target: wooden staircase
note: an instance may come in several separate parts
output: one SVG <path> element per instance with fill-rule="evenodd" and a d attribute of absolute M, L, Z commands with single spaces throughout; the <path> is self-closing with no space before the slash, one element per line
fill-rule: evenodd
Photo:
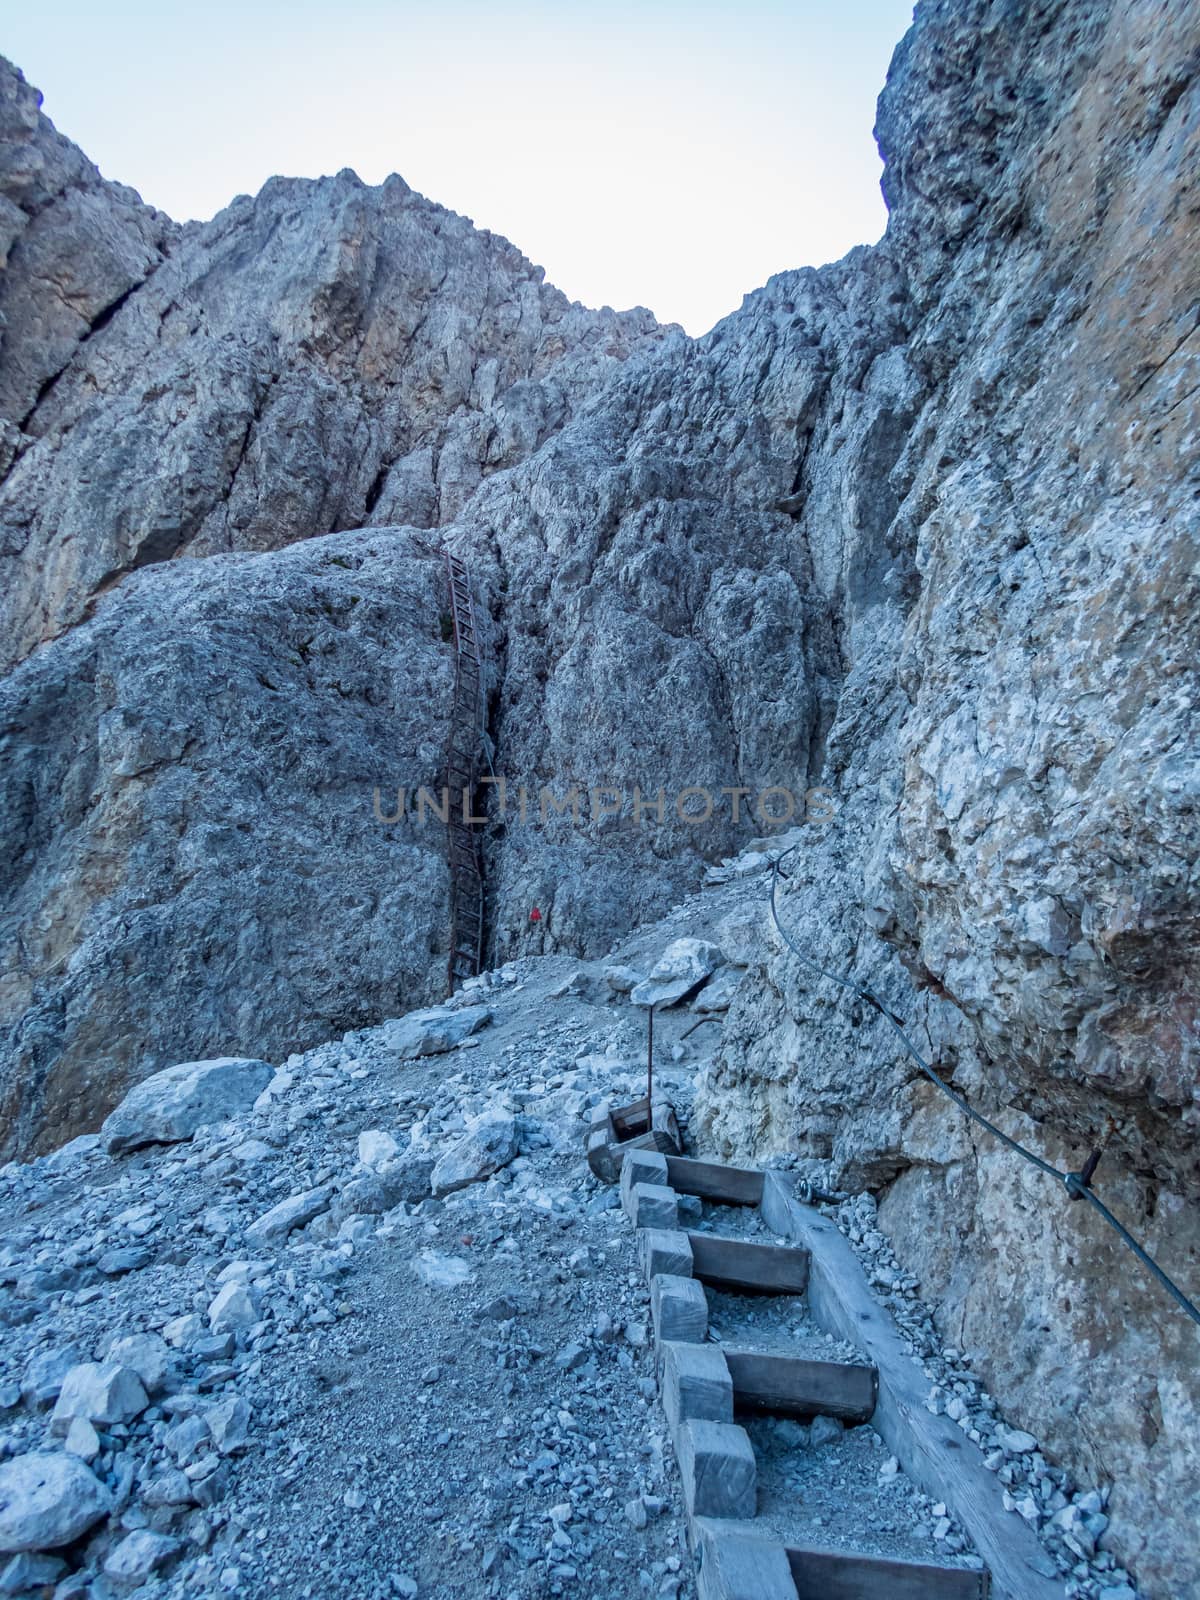
<path fill-rule="evenodd" d="M 481 646 L 476 621 L 469 570 L 459 557 L 447 550 L 446 563 L 456 657 L 454 696 L 446 749 L 446 784 L 449 794 L 447 837 L 450 890 L 450 946 L 448 962 L 448 988 L 452 994 L 465 979 L 482 971 L 484 951 L 484 891 L 479 822 L 474 820 L 473 798 L 479 775 L 484 708 Z"/>
<path fill-rule="evenodd" d="M 635 1140 L 610 1141 L 607 1148 L 620 1179 L 622 1207 L 638 1231 L 640 1255 L 648 1283 L 662 1398 L 679 1465 L 701 1600 L 986 1600 L 1063 1600 L 1064 1587 L 1050 1556 L 1020 1517 L 1003 1509 L 1001 1487 L 974 1445 L 955 1424 L 925 1407 L 928 1384 L 886 1310 L 874 1296 L 851 1247 L 831 1221 L 795 1198 L 789 1175 L 691 1159 Z M 904 1473 L 932 1499 L 946 1501 L 985 1563 L 984 1567 L 907 1559 L 873 1550 L 817 1547 L 805 1537 L 763 1531 L 764 1491 L 751 1438 L 738 1420 L 823 1416 L 872 1428 L 892 1452 Z M 802 1297 L 814 1325 L 858 1350 L 861 1359 L 830 1361 L 709 1339 L 707 1286 L 740 1295 Z M 722 1234 L 739 1214 L 727 1208 L 752 1208 L 779 1244 L 748 1239 L 742 1226 Z M 708 1203 L 706 1228 L 694 1227 L 698 1200 Z M 615 1114 L 608 1107 L 603 1130 L 610 1135 Z"/>

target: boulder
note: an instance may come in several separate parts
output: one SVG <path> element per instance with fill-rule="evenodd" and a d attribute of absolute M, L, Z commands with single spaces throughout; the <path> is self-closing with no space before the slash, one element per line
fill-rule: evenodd
<path fill-rule="evenodd" d="M 21 1383 L 21 1399 L 32 1408 L 46 1406 L 57 1400 L 67 1373 L 87 1358 L 84 1349 L 73 1345 L 69 1345 L 39 1352 L 29 1359 L 23 1371 Z"/>
<path fill-rule="evenodd" d="M 431 1194 L 433 1173 L 438 1159 L 428 1150 L 410 1150 L 406 1154 L 380 1167 L 376 1175 L 383 1186 L 389 1210 L 402 1202 L 417 1204 Z"/>
<path fill-rule="evenodd" d="M 384 1045 L 403 1060 L 447 1052 L 491 1022 L 493 1013 L 488 1007 L 462 1007 L 455 1009 L 440 1006 L 414 1012 L 383 1024 Z"/>
<path fill-rule="evenodd" d="M 334 1219 L 339 1222 L 354 1215 L 375 1216 L 390 1211 L 403 1202 L 416 1204 L 430 1196 L 431 1178 L 436 1165 L 436 1156 L 427 1152 L 415 1153 L 411 1150 L 399 1158 L 385 1162 L 377 1170 L 361 1172 L 343 1184 L 332 1208 Z"/>
<path fill-rule="evenodd" d="M 167 1430 L 163 1443 L 180 1467 L 184 1466 L 200 1453 L 209 1453 L 213 1441 L 205 1418 L 199 1414 L 187 1416 Z"/>
<path fill-rule="evenodd" d="M 692 937 L 686 937 L 675 941 L 667 947 L 646 978 L 632 989 L 630 998 L 635 1005 L 646 1007 L 675 1004 L 698 988 L 725 959 L 720 948 L 712 943 Z"/>
<path fill-rule="evenodd" d="M 176 1557 L 183 1548 L 180 1541 L 146 1528 L 131 1531 L 108 1553 L 103 1565 L 104 1576 L 119 1588 L 138 1588 Z"/>
<path fill-rule="evenodd" d="M 163 1335 L 167 1343 L 175 1349 L 183 1349 L 201 1335 L 203 1327 L 203 1321 L 197 1313 L 188 1313 L 169 1320 L 163 1327 Z"/>
<path fill-rule="evenodd" d="M 324 1186 L 296 1194 L 280 1202 L 265 1213 L 246 1229 L 246 1242 L 256 1247 L 284 1240 L 294 1229 L 304 1226 L 328 1208 L 334 1191 L 330 1187 Z"/>
<path fill-rule="evenodd" d="M 101 1134 L 80 1134 L 45 1157 L 48 1170 L 58 1173 L 68 1169 L 75 1164 L 90 1157 L 102 1144 Z"/>
<path fill-rule="evenodd" d="M 49 1591 L 66 1570 L 66 1564 L 61 1558 L 42 1554 L 21 1553 L 12 1557 L 0 1572 L 0 1596 L 28 1595 L 32 1592 Z"/>
<path fill-rule="evenodd" d="M 745 970 L 726 965 L 712 979 L 704 984 L 692 1003 L 694 1011 L 701 1014 L 714 1014 L 728 1010 L 745 974 Z"/>
<path fill-rule="evenodd" d="M 437 1162 L 432 1171 L 431 1185 L 434 1196 L 440 1197 L 485 1179 L 515 1158 L 518 1152 L 516 1121 L 509 1113 L 494 1111 L 477 1118 L 464 1134 L 456 1140 Z"/>
<path fill-rule="evenodd" d="M 118 1337 L 111 1342 L 106 1353 L 106 1360 L 119 1362 L 136 1373 L 148 1394 L 154 1394 L 165 1386 L 171 1359 L 171 1350 L 163 1337 L 153 1333 L 140 1333 Z"/>
<path fill-rule="evenodd" d="M 200 1126 L 233 1118 L 250 1109 L 273 1075 L 273 1068 L 263 1060 L 223 1057 L 205 1061 L 181 1063 L 157 1073 L 137 1084 L 104 1122 L 101 1132 L 109 1154 L 118 1154 L 150 1143 L 170 1143 L 190 1139 Z"/>
<path fill-rule="evenodd" d="M 189 1505 L 195 1502 L 190 1480 L 178 1468 L 166 1467 L 150 1480 L 141 1491 L 141 1498 L 144 1504 L 152 1509 Z"/>
<path fill-rule="evenodd" d="M 100 1452 L 102 1447 L 99 1435 L 93 1423 L 85 1416 L 76 1416 L 71 1422 L 64 1441 L 65 1450 L 87 1462 L 91 1462 Z"/>
<path fill-rule="evenodd" d="M 248 1402 L 240 1396 L 232 1396 L 208 1408 L 203 1415 L 218 1451 L 224 1456 L 244 1449 L 247 1443 L 252 1412 Z"/>
<path fill-rule="evenodd" d="M 613 994 L 627 994 L 644 980 L 644 974 L 627 965 L 613 965 L 604 968 L 603 975 L 606 986 Z"/>
<path fill-rule="evenodd" d="M 226 1283 L 218 1292 L 210 1304 L 207 1313 L 211 1331 L 215 1333 L 230 1332 L 253 1326 L 259 1319 L 260 1309 L 257 1294 L 245 1283 L 234 1280 Z"/>
<path fill-rule="evenodd" d="M 114 1359 L 100 1363 L 88 1362 L 74 1367 L 66 1374 L 51 1420 L 52 1432 L 66 1434 L 74 1420 L 81 1417 L 101 1427 L 130 1422 L 144 1411 L 149 1403 L 147 1393 L 136 1371 Z"/>
<path fill-rule="evenodd" d="M 399 1144 L 392 1135 L 382 1130 L 373 1129 L 361 1131 L 358 1140 L 358 1160 L 364 1167 L 375 1168 L 391 1160 L 399 1153 Z"/>
<path fill-rule="evenodd" d="M 108 1513 L 112 1505 L 111 1494 L 91 1470 L 77 1457 L 58 1452 L 36 1451 L 15 1458 L 0 1465 L 0 1553 L 6 1554 L 54 1549 L 72 1543 Z"/>

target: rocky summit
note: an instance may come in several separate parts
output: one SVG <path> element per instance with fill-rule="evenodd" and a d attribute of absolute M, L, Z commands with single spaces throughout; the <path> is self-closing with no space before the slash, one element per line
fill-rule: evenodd
<path fill-rule="evenodd" d="M 878 100 L 888 231 L 833 265 L 782 271 L 699 341 L 649 314 L 572 305 L 513 246 L 389 179 L 275 179 L 205 223 L 178 224 L 108 179 L 54 129 L 18 68 L 0 61 L 0 1156 L 0 1593 L 75 1596 L 731 1595 L 744 1548 L 712 1527 L 768 1532 L 799 1590 L 809 1546 L 937 1567 L 946 1593 L 1034 1594 L 1004 1577 L 1007 1550 L 1064 1600 L 1182 1600 L 1200 1592 L 1197 1326 L 1063 1174 L 1094 1171 L 1094 1192 L 1192 1302 L 1200 1296 L 1196 677 L 1200 651 L 1200 13 L 1186 0 L 921 0 Z M 683 1415 L 681 1396 L 720 1394 L 711 1353 L 741 1343 L 843 1368 L 862 1356 L 817 1289 L 762 1298 L 719 1286 L 698 1297 L 681 1265 L 765 1243 L 778 1221 L 760 1174 L 785 1174 L 839 1248 L 922 1385 L 913 1435 L 975 1451 L 1010 1537 L 919 1476 L 933 1457 L 851 1414 Z M 715 1247 L 704 1236 L 735 1224 L 651 1163 L 626 1204 L 583 1157 L 646 1090 L 647 1041 L 688 1154 L 759 1178 L 763 1200 Z M 788 1592 L 758 1544 L 752 1594 Z M 662 1334 L 671 1316 L 700 1331 L 702 1359 Z M 946 1086 L 1036 1161 L 964 1116 Z"/>

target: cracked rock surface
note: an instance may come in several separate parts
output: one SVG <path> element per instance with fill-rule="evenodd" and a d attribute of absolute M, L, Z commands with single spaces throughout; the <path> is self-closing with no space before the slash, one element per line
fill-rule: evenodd
<path fill-rule="evenodd" d="M 569 301 L 511 244 L 413 192 L 397 174 L 373 189 L 348 170 L 317 180 L 273 178 L 256 197 L 241 196 L 210 222 L 176 225 L 122 186 L 108 183 L 39 111 L 40 97 L 9 62 L 0 61 L 0 219 L 8 258 L 0 286 L 4 368 L 0 386 L 0 525 L 4 529 L 0 664 L 8 665 L 79 620 L 95 597 L 132 570 L 185 555 L 272 550 L 300 539 L 372 523 L 431 528 L 452 519 L 481 480 L 533 453 L 621 360 L 665 337 L 648 311 L 591 311 Z"/>
<path fill-rule="evenodd" d="M 0 683 L 0 843 L 10 868 L 0 909 L 0 1110 L 4 1153 L 34 1154 L 99 1124 L 133 1083 L 177 1062 L 229 1054 L 278 1059 L 440 998 L 448 933 L 444 838 L 395 805 L 397 791 L 438 785 L 453 681 L 440 541 L 471 567 L 486 657 L 487 730 L 496 770 L 532 791 L 532 821 L 491 813 L 485 842 L 490 960 L 556 951 L 649 973 L 637 933 L 709 876 L 762 870 L 738 851 L 771 830 L 756 804 L 767 788 L 825 795 L 778 892 L 788 936 L 823 965 L 870 983 L 953 1084 L 1057 1167 L 1078 1169 L 1112 1120 L 1100 1178 L 1107 1199 L 1185 1287 L 1198 1283 L 1196 638 L 1200 19 L 1185 3 L 924 1 L 895 57 L 877 115 L 890 217 L 884 240 L 823 269 L 781 272 L 699 342 L 625 314 L 569 308 L 512 249 L 413 195 L 402 183 L 276 181 L 201 227 L 177 228 L 98 175 L 43 119 L 21 79 L 4 74 L 4 540 L 10 672 Z M 1080 1480 L 1112 1482 L 1105 1539 L 1156 1597 L 1194 1586 L 1197 1461 L 1194 1337 L 1093 1216 L 957 1120 L 876 1013 L 811 979 L 762 915 L 729 931 L 746 956 L 698 1087 L 695 1125 L 707 1148 L 730 1157 L 787 1156 L 827 1184 L 876 1197 L 879 1231 L 936 1308 L 938 1336 L 978 1358 L 990 1392 Z M 701 826 L 673 804 L 687 787 L 727 791 Z M 401 1180 L 384 1165 L 355 1179 L 382 1211 Z M 137 1237 L 105 1246 L 115 1273 L 146 1270 Z M 542 785 L 567 809 L 538 816 Z"/>

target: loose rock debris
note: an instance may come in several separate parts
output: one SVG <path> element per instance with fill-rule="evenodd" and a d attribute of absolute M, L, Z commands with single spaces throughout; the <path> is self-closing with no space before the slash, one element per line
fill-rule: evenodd
<path fill-rule="evenodd" d="M 593 967 L 546 956 L 486 974 L 446 1009 L 345 1036 L 264 1072 L 249 1060 L 252 1101 L 227 1060 L 217 1081 L 237 1109 L 221 1121 L 171 1125 L 149 1079 L 120 1111 L 120 1155 L 90 1135 L 45 1158 L 0 1169 L 0 1592 L 80 1600 L 245 1596 L 387 1600 L 392 1597 L 695 1596 L 679 1477 L 656 1386 L 651 1309 L 644 1275 L 615 1188 L 596 1182 L 581 1156 L 593 1105 L 644 1093 L 644 1013 Z M 750 1422 L 761 1464 L 760 1510 L 797 1505 L 829 1546 L 872 1526 L 885 1547 L 971 1560 L 960 1529 L 902 1477 L 868 1432 L 819 1419 Z M 1134 1592 L 1102 1549 L 1103 1496 L 1079 1493 L 983 1400 L 955 1352 L 941 1352 L 910 1295 L 910 1336 L 923 1340 L 945 1410 L 994 1429 L 997 1469 L 1020 1516 L 1027 1498 L 1079 1597 L 1127 1600 Z M 810 1324 L 802 1297 L 769 1301 L 711 1290 L 712 1343 L 752 1334 L 756 1345 L 842 1360 L 851 1353 Z M 696 1013 L 687 1004 L 659 1013 L 657 1080 L 685 1122 L 694 1078 L 719 1040 L 718 1027 L 679 1041 Z M 737 879 L 661 925 L 656 954 L 702 913 L 721 918 L 755 892 Z M 867 1196 L 842 1209 L 849 1236 L 877 1251 Z M 754 1211 L 721 1209 L 749 1237 L 767 1237 Z M 684 1198 L 685 1226 L 711 1228 L 711 1212 Z M 646 929 L 636 978 L 654 966 L 655 929 Z M 721 984 L 739 969 L 704 951 Z M 907 1292 L 897 1267 L 880 1293 Z M 178 1107 L 178 1073 L 164 1087 Z"/>

